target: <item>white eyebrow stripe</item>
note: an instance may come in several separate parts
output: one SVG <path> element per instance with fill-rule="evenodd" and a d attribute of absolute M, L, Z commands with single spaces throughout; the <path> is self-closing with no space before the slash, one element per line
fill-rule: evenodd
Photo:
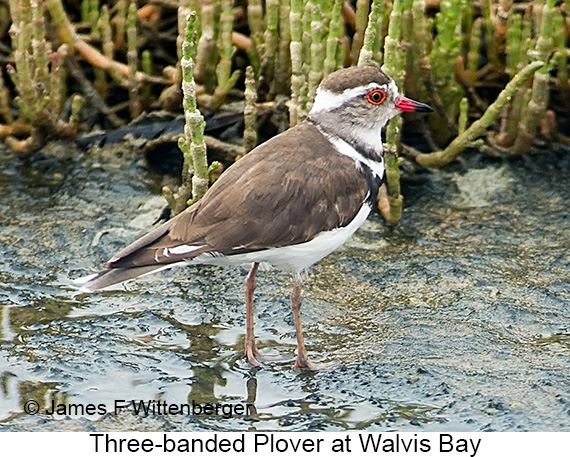
<path fill-rule="evenodd" d="M 317 90 L 313 106 L 310 113 L 311 114 L 321 111 L 334 109 L 344 104 L 349 99 L 365 94 L 374 89 L 381 89 L 385 90 L 385 86 L 374 82 L 365 86 L 361 86 L 345 90 L 341 93 L 335 93 L 319 88 Z"/>

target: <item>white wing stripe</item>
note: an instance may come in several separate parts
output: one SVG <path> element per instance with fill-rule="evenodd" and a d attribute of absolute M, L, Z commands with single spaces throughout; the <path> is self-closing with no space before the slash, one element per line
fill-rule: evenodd
<path fill-rule="evenodd" d="M 164 255 L 168 257 L 168 256 L 173 255 L 181 255 L 188 254 L 197 250 L 203 247 L 204 246 L 202 246 L 179 245 L 179 246 L 164 249 Z"/>

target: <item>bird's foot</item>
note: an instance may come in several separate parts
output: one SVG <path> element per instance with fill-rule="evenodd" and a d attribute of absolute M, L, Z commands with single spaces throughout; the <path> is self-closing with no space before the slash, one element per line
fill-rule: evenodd
<path fill-rule="evenodd" d="M 335 370 L 341 366 L 340 361 L 336 360 L 330 362 L 320 363 L 314 363 L 305 358 L 305 359 L 298 357 L 295 363 L 292 368 L 295 369 L 302 368 L 306 368 L 312 371 L 331 371 Z"/>
<path fill-rule="evenodd" d="M 261 364 L 258 359 L 262 359 L 263 357 L 255 345 L 256 344 L 252 344 L 250 345 L 246 345 L 245 352 L 246 357 L 248 362 L 252 365 L 256 367 L 261 367 Z"/>
<path fill-rule="evenodd" d="M 267 362 L 278 362 L 283 361 L 290 360 L 290 357 L 278 354 L 265 355 L 260 352 L 255 345 L 248 350 L 247 347 L 245 352 L 248 362 L 254 366 L 258 367 Z"/>

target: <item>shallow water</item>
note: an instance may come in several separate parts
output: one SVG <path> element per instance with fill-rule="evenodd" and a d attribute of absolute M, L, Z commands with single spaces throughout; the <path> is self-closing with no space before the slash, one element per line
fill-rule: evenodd
<path fill-rule="evenodd" d="M 253 370 L 242 358 L 245 320 L 242 285 L 247 269 L 208 267 L 179 269 L 131 282 L 118 290 L 89 295 L 74 295 L 71 279 L 93 272 L 117 250 L 147 231 L 162 201 L 155 196 L 161 180 L 136 163 L 91 159 L 60 147 L 25 162 L 0 153 L 0 405 L 0 430 L 254 430 L 545 431 L 570 430 L 570 226 L 568 218 L 570 153 L 534 155 L 512 162 L 472 158 L 441 171 L 419 173 L 404 183 L 405 213 L 399 227 L 389 228 L 374 214 L 346 245 L 314 267 L 304 288 L 303 317 L 308 352 L 314 360 L 340 360 L 337 371 L 313 373 L 291 370 L 295 351 L 295 336 L 288 300 L 292 278 L 275 270 L 258 274 L 256 297 L 256 332 L 261 352 L 281 357 Z M 217 414 L 132 414 L 132 407 L 114 413 L 115 401 L 164 401 L 170 404 L 220 404 Z M 40 412 L 26 414 L 30 400 L 36 401 Z M 54 415 L 45 414 L 53 402 L 63 408 Z M 238 414 L 247 405 L 249 415 Z"/>

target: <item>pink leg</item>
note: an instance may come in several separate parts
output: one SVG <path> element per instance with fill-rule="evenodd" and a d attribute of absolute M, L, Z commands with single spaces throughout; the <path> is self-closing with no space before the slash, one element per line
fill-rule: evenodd
<path fill-rule="evenodd" d="M 246 330 L 245 353 L 249 363 L 255 366 L 259 366 L 261 365 L 257 359 L 261 355 L 255 344 L 254 327 L 254 314 L 253 297 L 256 285 L 255 282 L 255 276 L 259 266 L 259 263 L 255 262 L 252 266 L 244 284 L 245 288 L 246 316 Z"/>
<path fill-rule="evenodd" d="M 295 364 L 293 365 L 293 369 L 302 368 L 307 368 L 314 371 L 321 370 L 332 370 L 338 367 L 338 362 L 332 362 L 320 364 L 309 362 L 304 342 L 300 310 L 301 306 L 301 295 L 302 283 L 296 278 L 291 297 L 291 308 L 293 313 L 297 339 L 297 358 Z"/>

